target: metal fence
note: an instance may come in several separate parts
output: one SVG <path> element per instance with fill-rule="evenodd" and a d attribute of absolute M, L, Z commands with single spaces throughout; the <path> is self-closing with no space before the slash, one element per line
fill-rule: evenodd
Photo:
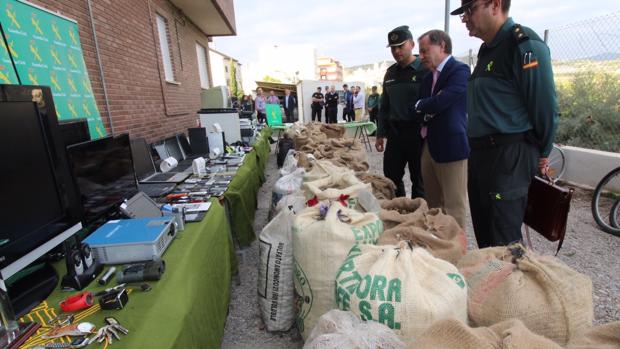
<path fill-rule="evenodd" d="M 548 44 L 550 48 L 558 97 L 560 120 L 556 136 L 556 143 L 594 149 L 615 152 L 620 152 L 620 11 L 603 16 L 574 23 L 560 28 L 548 30 L 546 34 Z"/>

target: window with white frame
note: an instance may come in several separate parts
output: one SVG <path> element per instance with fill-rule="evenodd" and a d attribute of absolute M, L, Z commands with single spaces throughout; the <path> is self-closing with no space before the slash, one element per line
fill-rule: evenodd
<path fill-rule="evenodd" d="M 170 82 L 174 82 L 174 76 L 173 72 L 171 55 L 169 45 L 167 30 L 167 24 L 165 19 L 161 15 L 156 15 L 156 19 L 161 53 L 164 69 L 164 76 L 166 81 Z"/>
<path fill-rule="evenodd" d="M 201 87 L 204 89 L 209 89 L 209 84 L 207 68 L 206 51 L 205 47 L 197 43 L 196 44 L 197 59 L 198 65 L 199 75 Z"/>

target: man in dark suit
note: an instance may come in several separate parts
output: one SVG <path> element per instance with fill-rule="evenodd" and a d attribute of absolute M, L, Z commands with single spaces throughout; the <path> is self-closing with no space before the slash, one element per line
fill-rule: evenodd
<path fill-rule="evenodd" d="M 421 86 L 420 99 L 411 108 L 422 125 L 420 133 L 423 139 L 423 146 L 421 160 L 421 169 L 425 192 L 429 207 L 441 207 L 464 228 L 467 196 L 467 159 L 469 155 L 469 148 L 467 134 L 466 91 L 470 70 L 467 65 L 456 60 L 451 55 L 452 49 L 450 36 L 441 30 L 431 30 L 418 38 L 421 61 L 433 72 L 425 77 Z"/>
<path fill-rule="evenodd" d="M 285 94 L 283 102 L 284 112 L 285 110 L 286 121 L 287 123 L 291 123 L 295 122 L 294 117 L 294 110 L 296 107 L 296 102 L 295 98 L 291 95 L 291 91 L 287 89 L 285 89 Z"/>

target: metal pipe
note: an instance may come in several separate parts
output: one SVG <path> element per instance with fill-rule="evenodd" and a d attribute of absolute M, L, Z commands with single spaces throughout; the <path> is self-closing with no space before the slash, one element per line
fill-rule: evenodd
<path fill-rule="evenodd" d="M 449 28 L 450 12 L 449 7 L 450 9 L 450 0 L 445 0 L 445 5 L 444 26 L 444 30 L 448 35 L 449 33 Z"/>
<path fill-rule="evenodd" d="M 547 28 L 544 32 L 544 41 L 547 45 L 548 44 L 549 32 L 549 31 Z"/>
<path fill-rule="evenodd" d="M 87 2 L 89 13 L 89 18 L 91 22 L 91 26 L 93 34 L 93 38 L 95 46 L 95 51 L 98 63 L 101 79 L 103 90 L 104 98 L 109 124 L 111 134 L 114 135 L 114 128 L 108 99 L 108 95 L 105 80 L 104 73 L 99 52 L 99 49 L 95 26 L 94 19 L 92 12 L 92 7 L 91 0 L 87 0 Z"/>

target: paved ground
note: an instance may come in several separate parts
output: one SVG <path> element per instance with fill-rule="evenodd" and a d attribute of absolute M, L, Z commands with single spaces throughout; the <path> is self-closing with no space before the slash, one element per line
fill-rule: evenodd
<path fill-rule="evenodd" d="M 566 238 L 562 249 L 559 254 L 559 258 L 574 269 L 591 277 L 594 287 L 595 323 L 604 323 L 620 320 L 620 238 L 605 233 L 597 228 L 590 211 L 591 192 L 578 189 L 573 201 L 569 218 Z M 256 288 L 257 280 L 258 248 L 255 241 L 250 247 L 245 249 L 238 254 L 240 258 L 240 284 L 233 282 L 229 317 L 227 321 L 222 348 L 301 348 L 303 343 L 296 329 L 281 333 L 270 333 L 264 330 L 258 305 Z M 267 169 L 267 181 L 260 190 L 258 201 L 259 205 L 254 225 L 257 235 L 266 223 L 271 197 L 271 190 L 277 178 L 275 159 L 272 152 Z M 532 241 L 536 251 L 545 254 L 555 254 L 556 244 L 545 241 L 533 232 Z M 372 173 L 382 174 L 382 154 L 373 151 L 369 156 Z M 470 249 L 475 248 L 475 241 L 469 216 L 466 229 Z M 410 182 L 406 173 L 406 185 L 410 192 Z"/>

